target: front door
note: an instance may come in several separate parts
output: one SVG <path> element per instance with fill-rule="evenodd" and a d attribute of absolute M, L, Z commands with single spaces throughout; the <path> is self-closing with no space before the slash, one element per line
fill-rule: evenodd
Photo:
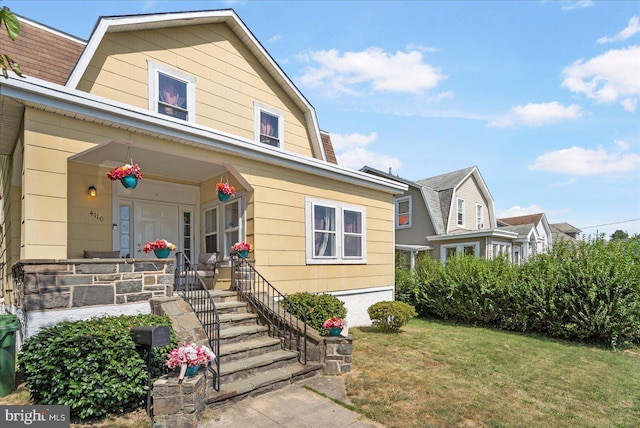
<path fill-rule="evenodd" d="M 148 242 L 154 241 L 158 239 L 164 239 L 180 247 L 180 211 L 177 205 L 136 201 L 133 202 L 134 224 L 134 258 L 155 258 L 153 251 L 147 254 L 142 251 L 143 246 Z"/>

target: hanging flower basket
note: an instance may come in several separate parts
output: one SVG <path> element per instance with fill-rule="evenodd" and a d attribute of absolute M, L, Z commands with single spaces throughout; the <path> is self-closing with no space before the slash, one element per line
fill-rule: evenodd
<path fill-rule="evenodd" d="M 111 171 L 107 173 L 107 177 L 113 181 L 120 180 L 122 184 L 125 188 L 135 188 L 139 179 L 142 179 L 142 176 L 140 168 L 137 164 L 126 164 L 115 168 Z"/>
<path fill-rule="evenodd" d="M 157 258 L 166 258 L 169 256 L 170 252 L 176 250 L 176 245 L 167 241 L 163 239 L 159 239 L 152 242 L 148 242 L 143 246 L 142 250 L 146 253 L 153 251 Z"/>
<path fill-rule="evenodd" d="M 218 194 L 218 199 L 223 202 L 225 202 L 236 195 L 236 192 L 234 187 L 230 185 L 226 182 L 218 182 L 216 187 Z"/>

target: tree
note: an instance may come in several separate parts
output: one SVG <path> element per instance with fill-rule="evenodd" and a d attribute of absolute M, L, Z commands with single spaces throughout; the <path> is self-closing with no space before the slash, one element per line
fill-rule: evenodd
<path fill-rule="evenodd" d="M 19 21 L 14 13 L 10 11 L 8 7 L 4 6 L 0 11 L 0 30 L 3 24 L 4 24 L 9 38 L 13 41 L 17 38 L 20 31 L 20 26 Z M 5 78 L 8 78 L 8 69 L 10 69 L 19 76 L 23 76 L 20 69 L 20 65 L 7 54 L 0 53 L 0 67 L 2 74 Z"/>
<path fill-rule="evenodd" d="M 629 237 L 628 233 L 624 231 L 620 230 L 617 230 L 610 236 L 611 240 L 627 240 Z"/>

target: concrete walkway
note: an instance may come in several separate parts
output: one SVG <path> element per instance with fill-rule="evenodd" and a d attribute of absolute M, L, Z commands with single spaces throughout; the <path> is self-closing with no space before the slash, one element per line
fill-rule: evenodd
<path fill-rule="evenodd" d="M 381 425 L 373 422 L 333 401 L 329 397 L 350 405 L 346 395 L 343 378 L 339 376 L 328 376 L 318 375 L 312 378 L 296 383 L 287 387 L 216 408 L 206 410 L 198 428 L 234 427 L 247 428 L 259 427 L 264 428 L 275 428 L 279 427 L 296 428 L 385 428 Z M 306 384 L 315 391 L 307 389 Z"/>

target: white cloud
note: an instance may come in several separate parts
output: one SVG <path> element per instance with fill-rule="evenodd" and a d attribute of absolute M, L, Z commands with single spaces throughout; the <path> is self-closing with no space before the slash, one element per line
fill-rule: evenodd
<path fill-rule="evenodd" d="M 404 52 L 388 53 L 378 47 L 371 47 L 359 52 L 348 52 L 340 53 L 337 49 L 314 51 L 298 57 L 316 65 L 309 67 L 299 80 L 307 87 L 318 87 L 326 89 L 327 93 L 334 96 L 342 94 L 357 95 L 372 92 L 411 93 L 418 94 L 435 87 L 446 77 L 440 73 L 439 69 L 424 62 L 423 54 L 415 49 Z"/>
<path fill-rule="evenodd" d="M 366 148 L 378 138 L 377 132 L 373 132 L 367 135 L 357 133 L 345 135 L 341 134 L 331 133 L 331 139 L 339 165 L 349 168 L 358 169 L 366 165 L 381 170 L 386 171 L 390 167 L 396 170 L 401 168 L 402 162 L 397 158 L 390 156 L 373 152 Z"/>
<path fill-rule="evenodd" d="M 529 166 L 529 169 L 547 172 L 577 176 L 598 175 L 603 174 L 625 172 L 633 170 L 640 167 L 640 154 L 634 153 L 627 154 L 619 152 L 611 152 L 600 146 L 595 150 L 575 146 L 568 149 L 564 149 L 550 152 L 536 158 L 533 164 Z M 628 146 L 617 144 L 624 152 Z"/>
<path fill-rule="evenodd" d="M 547 103 L 531 103 L 514 107 L 508 115 L 494 120 L 489 123 L 489 126 L 502 127 L 514 127 L 519 125 L 532 126 L 541 126 L 557 122 L 561 120 L 576 119 L 582 116 L 579 105 L 573 104 L 565 107 L 556 101 Z"/>
<path fill-rule="evenodd" d="M 505 218 L 516 217 L 533 214 L 536 214 L 544 212 L 543 208 L 540 205 L 534 204 L 527 207 L 514 206 L 505 210 L 496 209 L 496 218 Z"/>
<path fill-rule="evenodd" d="M 628 39 L 634 35 L 640 32 L 640 24 L 638 16 L 633 16 L 629 21 L 628 26 L 613 37 L 602 37 L 597 40 L 598 43 L 602 44 L 614 42 L 623 41 Z"/>
<path fill-rule="evenodd" d="M 595 2 L 592 0 L 562 0 L 561 3 L 563 4 L 562 9 L 567 11 L 584 8 L 591 7 L 595 5 Z"/>
<path fill-rule="evenodd" d="M 267 40 L 271 44 L 275 43 L 282 39 L 282 37 L 280 34 L 276 34 Z"/>
<path fill-rule="evenodd" d="M 633 112 L 637 104 L 640 93 L 640 60 L 640 46 L 631 46 L 624 49 L 610 50 L 585 62 L 581 59 L 562 70 L 565 78 L 561 85 L 576 93 L 583 93 L 589 98 L 594 99 L 598 102 L 605 103 L 615 102 L 619 100 L 626 110 Z"/>

